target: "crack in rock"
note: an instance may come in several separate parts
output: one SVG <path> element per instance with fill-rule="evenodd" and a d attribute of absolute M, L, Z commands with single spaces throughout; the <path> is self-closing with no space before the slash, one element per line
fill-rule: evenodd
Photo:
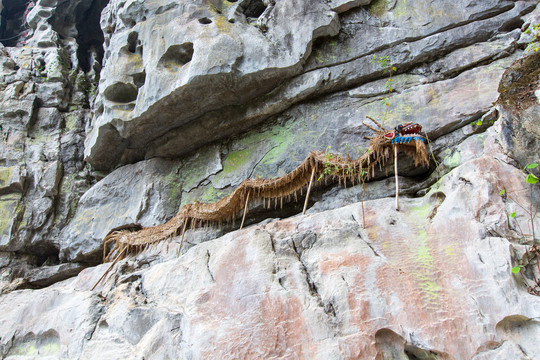
<path fill-rule="evenodd" d="M 301 252 L 297 248 L 294 241 L 290 241 L 290 244 L 301 266 L 301 272 L 305 275 L 306 283 L 308 287 L 310 295 L 316 299 L 317 303 L 323 310 L 326 314 L 332 318 L 336 318 L 336 311 L 332 303 L 332 302 L 325 303 L 322 298 L 320 294 L 317 286 L 314 280 L 312 279 L 307 267 L 303 260 L 302 261 Z"/>
<path fill-rule="evenodd" d="M 209 250 L 207 250 L 206 253 L 206 262 L 205 262 L 208 273 L 209 274 L 212 281 L 213 282 L 215 283 L 215 279 L 213 275 L 211 269 L 210 271 L 210 266 L 209 264 L 211 255 Z"/>

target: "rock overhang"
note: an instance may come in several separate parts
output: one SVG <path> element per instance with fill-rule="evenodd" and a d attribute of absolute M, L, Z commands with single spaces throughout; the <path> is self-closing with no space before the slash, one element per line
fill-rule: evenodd
<path fill-rule="evenodd" d="M 250 8 L 250 2 L 208 4 L 201 2 L 185 6 L 173 7 L 164 12 L 158 1 L 145 4 L 144 18 L 128 16 L 125 9 L 134 6 L 132 2 L 119 9 L 120 5 L 113 1 L 109 5 L 109 12 L 114 9 L 123 16 L 101 26 L 112 31 L 107 38 L 105 57 L 96 105 L 97 110 L 85 148 L 85 159 L 96 169 L 109 170 L 119 165 L 145 158 L 147 145 L 171 131 L 210 113 L 229 106 L 240 107 L 257 97 L 270 92 L 286 79 L 299 74 L 316 38 L 336 35 L 340 28 L 338 14 L 323 2 L 285 0 L 274 5 L 270 2 L 258 19 L 245 16 L 259 13 Z M 191 149 L 169 149 L 158 156 L 181 155 Z M 228 124 L 236 133 L 247 129 L 244 124 L 232 121 Z M 213 122 L 226 122 L 230 121 L 214 113 Z M 205 126 L 212 128 L 212 121 Z M 104 152 L 113 155 L 104 157 Z"/>

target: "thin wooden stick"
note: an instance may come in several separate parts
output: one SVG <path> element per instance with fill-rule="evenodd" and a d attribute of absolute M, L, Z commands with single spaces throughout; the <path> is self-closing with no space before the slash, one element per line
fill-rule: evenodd
<path fill-rule="evenodd" d="M 399 211 L 399 189 L 398 170 L 398 156 L 397 145 L 394 144 L 394 160 L 395 176 L 396 196 L 396 210 Z"/>
<path fill-rule="evenodd" d="M 182 230 L 181 239 L 177 252 L 177 256 L 179 256 L 181 248 L 183 243 L 185 232 L 187 225 L 188 217 L 186 217 L 184 223 Z"/>
<path fill-rule="evenodd" d="M 365 230 L 366 226 L 365 217 L 364 204 L 365 186 L 365 182 L 363 178 L 362 179 L 362 183 L 363 187 L 361 201 L 362 209 L 363 227 Z"/>
<path fill-rule="evenodd" d="M 242 220 L 240 227 L 240 229 L 242 229 L 244 224 L 245 218 L 247 212 L 248 204 L 249 201 L 250 191 L 248 191 L 245 204 Z"/>
<path fill-rule="evenodd" d="M 366 118 L 370 119 L 372 121 L 383 131 L 387 131 L 387 129 L 386 129 L 381 125 L 373 118 L 369 116 L 366 116 Z M 369 128 L 375 131 L 378 131 L 370 127 L 363 122 L 362 121 L 363 125 L 364 125 Z"/>
<path fill-rule="evenodd" d="M 305 215 L 308 203 L 310 193 L 314 177 L 315 173 L 315 168 L 313 168 L 309 184 L 306 195 L 305 203 L 303 209 L 303 215 Z"/>
<path fill-rule="evenodd" d="M 100 278 L 94 285 L 91 290 L 92 292 L 96 287 L 105 277 L 110 271 L 113 267 L 120 259 L 124 252 L 127 250 L 128 246 L 126 246 L 120 253 L 109 267 Z"/>

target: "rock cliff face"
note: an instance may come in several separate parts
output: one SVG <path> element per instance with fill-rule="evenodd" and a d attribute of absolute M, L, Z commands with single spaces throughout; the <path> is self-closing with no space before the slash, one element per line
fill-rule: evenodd
<path fill-rule="evenodd" d="M 206 1 L 128 0 L 5 0 L 0 3 L 0 288 L 0 358 L 204 359 L 211 358 L 350 359 L 540 359 L 540 295 L 538 259 L 532 244 L 539 222 L 534 212 L 540 192 L 525 182 L 524 165 L 538 161 L 540 153 L 540 52 L 536 52 L 540 9 L 537 1 L 407 0 L 210 0 Z M 247 228 L 190 229 L 180 252 L 178 237 L 114 264 L 100 264 L 104 237 L 111 229 L 128 224 L 155 225 L 170 219 L 181 206 L 194 201 L 213 202 L 230 193 L 244 178 L 281 176 L 296 167 L 312 149 L 356 155 L 366 150 L 369 130 L 361 124 L 368 115 L 390 128 L 409 120 L 422 124 L 428 138 L 432 161 L 428 168 L 417 168 L 404 156 L 399 157 L 401 208 L 395 211 L 393 169 L 382 169 L 366 187 L 318 183 L 306 216 L 298 215 L 302 206 L 292 202 L 276 209 L 257 208 L 248 214 Z M 104 273 L 106 278 L 92 291 L 92 287 Z"/>

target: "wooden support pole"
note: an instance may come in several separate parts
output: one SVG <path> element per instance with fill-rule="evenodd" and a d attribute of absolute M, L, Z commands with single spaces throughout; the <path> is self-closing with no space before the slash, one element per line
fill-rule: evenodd
<path fill-rule="evenodd" d="M 396 196 L 396 210 L 399 211 L 399 189 L 398 170 L 398 155 L 397 146 L 398 145 L 394 144 L 394 160 L 395 176 Z"/>
<path fill-rule="evenodd" d="M 250 191 L 248 191 L 245 204 L 242 220 L 240 227 L 240 229 L 242 229 L 244 224 L 245 218 L 247 211 L 250 194 Z"/>
<path fill-rule="evenodd" d="M 179 256 L 184 239 L 184 237 L 187 226 L 188 217 L 186 217 L 184 221 L 184 222 L 181 235 L 181 239 L 177 252 L 177 256 Z"/>
<path fill-rule="evenodd" d="M 306 196 L 305 203 L 303 209 L 303 215 L 305 215 L 308 203 L 310 193 L 314 177 L 315 173 L 315 168 L 313 168 L 310 180 L 307 191 Z"/>

